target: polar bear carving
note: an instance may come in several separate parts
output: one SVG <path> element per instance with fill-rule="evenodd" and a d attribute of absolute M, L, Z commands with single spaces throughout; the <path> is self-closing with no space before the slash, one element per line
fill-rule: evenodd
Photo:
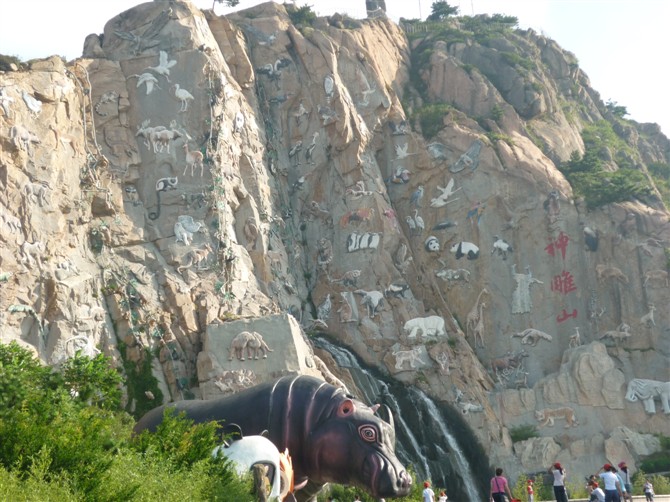
<path fill-rule="evenodd" d="M 429 317 L 409 319 L 404 326 L 404 331 L 409 332 L 408 337 L 413 339 L 417 337 L 418 332 L 421 331 L 423 337 L 432 336 L 447 336 L 444 319 L 439 316 L 429 316 Z"/>

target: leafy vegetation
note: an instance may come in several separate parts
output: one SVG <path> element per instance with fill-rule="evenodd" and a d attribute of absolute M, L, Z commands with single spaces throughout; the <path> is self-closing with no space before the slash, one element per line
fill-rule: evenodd
<path fill-rule="evenodd" d="M 627 110 L 625 106 L 618 105 L 617 102 L 610 100 L 605 103 L 606 108 L 616 117 L 623 119 L 628 114 Z"/>
<path fill-rule="evenodd" d="M 211 457 L 211 451 L 222 442 L 215 424 L 194 425 L 182 417 L 168 416 L 156 434 L 144 434 L 132 439 L 133 418 L 119 408 L 121 376 L 103 355 L 91 358 L 77 354 L 57 368 L 45 367 L 27 350 L 14 343 L 0 346 L 0 492 L 6 500 L 111 501 L 250 500 L 251 480 L 239 480 L 225 459 Z"/>
<path fill-rule="evenodd" d="M 573 152 L 570 160 L 559 168 L 569 181 L 577 195 L 584 197 L 587 207 L 591 209 L 612 203 L 625 201 L 634 198 L 641 198 L 652 192 L 647 179 L 641 171 L 627 167 L 623 167 L 614 172 L 604 170 L 605 159 L 611 156 L 621 165 L 629 166 L 629 160 L 635 153 L 613 130 L 611 124 L 605 121 L 599 121 L 584 128 L 582 135 L 586 150 L 582 156 L 577 152 Z"/>
<path fill-rule="evenodd" d="M 454 16 L 458 14 L 459 8 L 454 6 L 450 6 L 446 1 L 442 0 L 437 0 L 432 4 L 431 8 L 432 12 L 426 19 L 428 21 L 442 21 L 446 19 L 450 16 Z"/>
<path fill-rule="evenodd" d="M 305 4 L 301 7 L 297 7 L 289 5 L 285 6 L 291 22 L 298 28 L 310 27 L 312 26 L 317 17 L 310 5 Z"/>
<path fill-rule="evenodd" d="M 654 487 L 654 491 L 657 495 L 662 494 L 670 494 L 670 479 L 666 476 L 659 474 L 648 475 L 641 465 L 639 470 L 633 474 L 632 482 L 633 486 L 633 495 L 640 495 L 644 493 L 643 486 L 648 478 Z"/>
<path fill-rule="evenodd" d="M 644 458 L 640 465 L 640 470 L 650 473 L 670 471 L 670 436 L 658 435 L 661 446 L 661 450 L 650 455 Z"/>
<path fill-rule="evenodd" d="M 8 55 L 0 54 L 0 71 L 12 71 L 12 65 L 14 65 L 19 69 L 25 66 L 18 57 Z"/>
<path fill-rule="evenodd" d="M 539 436 L 536 426 L 532 425 L 521 425 L 523 426 L 514 427 L 510 429 L 510 436 L 513 442 L 518 442 L 522 441 Z"/>
<path fill-rule="evenodd" d="M 444 127 L 444 116 L 455 109 L 451 105 L 444 103 L 435 103 L 423 107 L 416 111 L 412 119 L 416 119 L 419 121 L 422 133 L 426 139 L 430 139 L 439 133 Z"/>
<path fill-rule="evenodd" d="M 664 163 L 650 163 L 647 167 L 656 187 L 657 187 L 666 206 L 670 208 L 670 164 Z"/>

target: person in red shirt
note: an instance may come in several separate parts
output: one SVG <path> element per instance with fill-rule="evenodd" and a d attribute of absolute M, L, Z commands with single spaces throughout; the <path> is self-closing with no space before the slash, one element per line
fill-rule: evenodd
<path fill-rule="evenodd" d="M 528 479 L 527 482 L 527 486 L 528 502 L 534 502 L 534 490 L 533 486 L 534 484 L 532 479 Z"/>

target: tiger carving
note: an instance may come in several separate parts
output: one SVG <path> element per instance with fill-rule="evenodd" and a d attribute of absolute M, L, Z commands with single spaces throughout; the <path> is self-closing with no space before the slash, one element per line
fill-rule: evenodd
<path fill-rule="evenodd" d="M 551 427 L 554 425 L 554 419 L 565 419 L 566 423 L 565 428 L 576 427 L 579 423 L 575 416 L 574 410 L 569 407 L 560 407 L 562 408 L 552 409 L 547 408 L 540 410 L 535 410 L 535 417 L 540 423 L 540 427 L 548 426 Z"/>

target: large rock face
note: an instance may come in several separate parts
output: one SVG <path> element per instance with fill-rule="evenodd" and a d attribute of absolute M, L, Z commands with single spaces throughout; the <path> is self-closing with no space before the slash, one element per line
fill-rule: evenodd
<path fill-rule="evenodd" d="M 288 372 L 314 373 L 338 381 L 313 353 L 301 328 L 328 332 L 373 366 L 467 412 L 483 411 L 471 423 L 493 462 L 504 462 L 512 475 L 558 459 L 589 470 L 597 457 L 634 459 L 656 448 L 643 434 L 670 433 L 668 415 L 646 413 L 642 403 L 623 399 L 632 378 L 669 382 L 670 294 L 667 278 L 670 221 L 662 202 L 632 200 L 589 211 L 556 166 L 583 150 L 582 128 L 595 120 L 611 120 L 638 168 L 668 162 L 670 144 L 655 126 L 614 120 L 570 54 L 534 32 L 509 31 L 485 43 L 465 36 L 451 41 L 412 38 L 385 17 L 362 21 L 337 17 L 296 28 L 282 5 L 267 3 L 224 18 L 199 11 L 188 2 L 154 2 L 137 6 L 107 22 L 104 35 L 87 37 L 82 58 L 65 66 L 57 57 L 34 63 L 28 72 L 0 73 L 0 281 L 0 335 L 3 343 L 15 340 L 33 349 L 45 363 L 55 364 L 79 350 L 139 363 L 157 352 L 152 368 L 165 399 L 219 395 Z M 232 341 L 243 332 L 257 332 L 270 350 L 242 361 Z M 409 115 L 436 101 L 448 105 L 437 119 L 437 127 Z M 512 444 L 510 430 L 536 424 L 540 437 Z M 130 408 L 147 399 L 142 393 L 129 396 Z"/>

